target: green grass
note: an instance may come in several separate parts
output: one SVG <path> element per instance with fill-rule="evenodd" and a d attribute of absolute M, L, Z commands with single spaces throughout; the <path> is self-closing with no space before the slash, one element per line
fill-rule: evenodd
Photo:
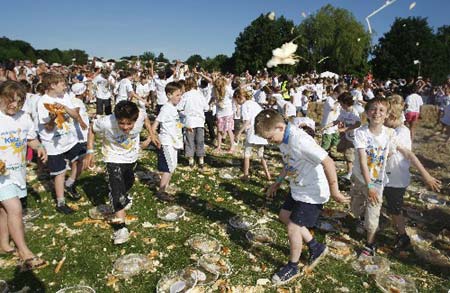
<path fill-rule="evenodd" d="M 214 173 L 207 174 L 185 168 L 186 162 L 183 158 L 171 182 L 181 189 L 176 196 L 176 203 L 186 208 L 186 218 L 176 223 L 170 228 L 143 228 L 142 223 L 147 222 L 154 224 L 163 223 L 157 216 L 157 210 L 169 204 L 159 202 L 154 196 L 155 186 L 144 182 L 136 182 L 132 190 L 134 204 L 129 213 L 138 217 L 137 221 L 129 225 L 129 230 L 136 232 L 129 242 L 120 246 L 113 245 L 111 240 L 112 228 L 86 224 L 75 228 L 74 223 L 87 217 L 90 208 L 107 200 L 108 189 L 105 174 L 84 173 L 77 186 L 84 192 L 83 200 L 77 204 L 80 210 L 74 215 L 64 216 L 55 212 L 51 190 L 39 194 L 31 192 L 28 201 L 30 207 L 40 209 L 42 216 L 34 221 L 34 231 L 27 231 L 27 241 L 33 252 L 41 254 L 51 264 L 44 269 L 22 273 L 13 266 L 0 269 L 0 279 L 6 279 L 14 292 L 28 285 L 32 292 L 54 292 L 63 287 L 80 284 L 89 285 L 99 292 L 114 292 L 113 288 L 107 285 L 107 279 L 112 270 L 114 261 L 123 254 L 134 253 L 148 254 L 153 250 L 158 252 L 156 259 L 160 264 L 154 272 L 147 272 L 127 280 L 121 280 L 115 284 L 120 292 L 153 292 L 160 276 L 196 263 L 194 251 L 184 244 L 191 234 L 206 233 L 218 239 L 230 252 L 226 255 L 233 267 L 233 274 L 225 280 L 231 286 L 254 286 L 259 278 L 270 278 L 279 267 L 286 262 L 289 251 L 286 231 L 276 216 L 282 203 L 282 197 L 288 193 L 286 185 L 271 205 L 265 205 L 263 190 L 268 184 L 257 161 L 252 164 L 253 173 L 250 182 L 242 182 L 238 179 L 224 180 L 218 176 L 224 169 L 240 163 L 238 158 L 207 155 L 206 161 Z M 371 277 L 355 273 L 350 264 L 327 257 L 314 271 L 312 275 L 301 278 L 283 287 L 292 290 L 301 286 L 303 292 L 335 292 L 345 286 L 351 292 L 378 292 Z M 392 271 L 413 277 L 420 292 L 445 292 L 450 288 L 449 273 L 425 263 L 411 253 L 408 259 L 400 259 L 394 254 L 385 254 L 392 263 Z M 230 229 L 227 224 L 230 217 L 241 214 L 250 214 L 260 218 L 265 217 L 270 220 L 266 225 L 276 231 L 278 236 L 274 245 L 263 247 L 251 246 L 245 237 L 245 233 Z M 137 170 L 156 170 L 156 154 L 152 151 L 144 151 L 143 158 L 139 160 Z M 390 247 L 393 243 L 394 233 L 388 229 L 378 237 Z M 71 229 L 80 229 L 79 234 L 71 236 L 63 229 L 59 229 L 61 222 Z M 59 273 L 54 273 L 56 265 L 65 255 L 66 260 Z M 349 234 L 359 241 L 363 240 L 351 228 Z M 316 230 L 316 237 L 323 242 L 325 234 Z M 270 287 L 263 287 L 264 292 L 277 291 Z M 279 160 L 276 151 L 270 150 L 274 159 Z M 351 227 L 353 223 L 348 219 L 343 226 Z M 326 207 L 338 207 L 332 200 Z M 302 262 L 307 261 L 306 251 L 302 257 Z M 273 169 L 275 161 L 269 162 Z M 154 242 L 146 245 L 154 237 Z M 368 288 L 364 288 L 364 282 L 368 284 Z"/>

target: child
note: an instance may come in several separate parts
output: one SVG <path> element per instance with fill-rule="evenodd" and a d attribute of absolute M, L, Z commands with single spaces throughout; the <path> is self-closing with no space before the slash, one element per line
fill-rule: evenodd
<path fill-rule="evenodd" d="M 32 121 L 29 115 L 20 110 L 24 103 L 26 92 L 20 83 L 13 81 L 5 81 L 0 84 L 0 123 L 2 126 L 0 133 L 0 156 L 1 160 L 0 175 L 0 252 L 10 254 L 16 253 L 16 249 L 10 246 L 10 236 L 16 245 L 18 255 L 27 269 L 35 269 L 45 266 L 46 262 L 33 254 L 28 247 L 25 241 L 24 229 L 22 219 L 22 208 L 20 198 L 26 197 L 26 144 L 33 149 L 37 151 L 38 156 L 44 163 L 47 159 L 47 155 L 45 149 L 36 138 L 35 124 Z"/>
<path fill-rule="evenodd" d="M 340 94 L 344 93 L 344 88 L 338 84 L 331 92 L 331 86 L 327 88 L 331 93 L 327 98 L 324 104 L 321 124 L 323 128 L 330 123 L 337 120 L 338 116 L 339 118 L 341 108 L 337 99 Z M 336 148 L 339 142 L 340 136 L 339 137 L 338 125 L 333 126 L 323 130 L 321 146 L 325 151 L 328 151 L 330 155 L 335 147 Z"/>
<path fill-rule="evenodd" d="M 354 103 L 352 95 L 348 92 L 345 92 L 338 96 L 338 101 L 341 107 L 340 114 L 336 120 L 328 124 L 324 128 L 325 131 L 328 128 L 333 126 L 338 125 L 338 129 L 341 133 L 340 141 L 337 147 L 337 151 L 342 152 L 344 155 L 347 165 L 347 175 L 344 177 L 349 180 L 350 180 L 352 173 L 353 166 L 353 162 L 355 158 L 355 150 L 353 144 L 354 134 L 354 130 L 361 125 L 359 113 L 353 108 Z"/>
<path fill-rule="evenodd" d="M 134 181 L 134 170 L 138 156 L 139 149 L 140 133 L 145 122 L 146 115 L 138 109 L 137 105 L 130 101 L 121 101 L 115 107 L 114 114 L 102 117 L 95 120 L 89 130 L 87 153 L 85 161 L 85 167 L 91 166 L 93 162 L 95 134 L 99 134 L 103 137 L 102 150 L 108 175 L 108 182 L 110 191 L 109 195 L 111 204 L 115 214 L 115 219 L 111 222 L 115 231 L 113 235 L 114 244 L 123 244 L 129 240 L 129 232 L 125 225 L 126 210 L 131 202 L 129 191 L 133 185 Z M 142 143 L 141 148 L 147 147 L 151 140 L 151 135 L 147 140 Z"/>
<path fill-rule="evenodd" d="M 376 231 L 378 227 L 379 218 L 382 201 L 383 190 L 388 180 L 386 173 L 386 166 L 388 155 L 398 151 L 409 160 L 414 163 L 417 159 L 412 152 L 402 146 L 394 130 L 383 125 L 388 114 L 389 105 L 387 99 L 377 97 L 368 101 L 365 110 L 368 120 L 368 124 L 362 126 L 355 130 L 354 144 L 356 151 L 356 163 L 353 168 L 353 184 L 350 192 L 352 200 L 351 205 L 352 214 L 358 219 L 364 214 L 364 225 L 367 232 L 367 242 L 361 253 L 363 255 L 371 256 L 375 255 L 376 248 L 374 243 Z M 419 168 L 422 174 L 432 186 L 438 186 L 437 181 L 428 174 Z"/>
<path fill-rule="evenodd" d="M 406 189 L 410 183 L 410 171 L 409 173 L 410 161 L 400 152 L 394 152 L 388 159 L 386 167 L 386 173 L 388 178 L 388 182 L 383 191 L 383 196 L 387 202 L 387 211 L 392 217 L 398 235 L 395 246 L 396 249 L 401 250 L 407 248 L 410 243 L 410 239 L 406 233 L 405 226 L 405 220 L 402 214 L 403 199 Z M 403 98 L 399 95 L 395 95 L 390 98 L 390 109 L 389 114 L 385 122 L 385 126 L 389 127 L 394 129 L 396 138 L 400 146 L 410 151 L 412 147 L 409 129 L 403 124 L 402 117 L 404 106 Z M 420 172 L 425 182 L 432 190 L 439 191 L 440 186 L 440 182 L 431 176 L 417 159 L 414 155 L 412 162 Z"/>
<path fill-rule="evenodd" d="M 165 93 L 169 101 L 162 108 L 152 126 L 152 139 L 158 149 L 158 171 L 162 172 L 159 189 L 156 195 L 160 200 L 167 201 L 174 200 L 166 191 L 170 181 L 172 174 L 175 170 L 177 165 L 177 156 L 178 150 L 183 148 L 182 125 L 180 122 L 180 118 L 176 107 L 180 101 L 181 97 L 181 90 L 178 82 L 170 82 L 165 87 Z M 159 138 L 155 135 L 159 126 L 160 126 Z"/>
<path fill-rule="evenodd" d="M 138 99 L 139 101 L 139 96 L 137 95 L 133 89 L 132 81 L 134 73 L 133 73 L 129 71 L 124 71 L 123 74 L 123 78 L 118 84 L 118 91 L 116 99 L 116 104 L 120 102 L 121 101 L 126 100 L 130 101 L 134 98 Z"/>
<path fill-rule="evenodd" d="M 230 138 L 230 148 L 228 153 L 233 153 L 235 148 L 234 139 L 234 122 L 232 100 L 233 92 L 230 85 L 228 83 L 227 79 L 223 77 L 218 77 L 214 82 L 213 94 L 215 98 L 217 111 L 216 113 L 217 121 L 218 135 L 217 139 L 218 141 L 218 145 L 216 151 L 219 152 L 221 151 L 222 142 L 222 138 L 226 138 L 226 134 L 228 134 Z"/>
<path fill-rule="evenodd" d="M 310 250 L 309 269 L 313 269 L 326 254 L 328 250 L 325 245 L 316 241 L 307 228 L 315 225 L 323 205 L 328 201 L 330 194 L 337 202 L 349 202 L 339 191 L 334 163 L 324 150 L 317 145 L 313 138 L 300 129 L 284 121 L 283 116 L 276 111 L 269 109 L 261 112 L 255 117 L 255 133 L 273 143 L 279 144 L 285 166 L 274 184 L 270 186 L 267 192 L 267 197 L 273 197 L 285 177 L 289 175 L 291 194 L 283 205 L 279 215 L 280 220 L 286 225 L 290 244 L 290 255 L 288 264 L 280 269 L 273 277 L 272 281 L 277 284 L 283 284 L 298 276 L 298 264 L 303 242 L 306 242 Z"/>
<path fill-rule="evenodd" d="M 406 108 L 405 112 L 406 124 L 410 130 L 411 134 L 411 141 L 414 141 L 415 131 L 416 125 L 418 120 L 420 116 L 421 108 L 423 104 L 423 101 L 421 96 L 417 93 L 419 90 L 417 87 L 411 94 L 407 96 L 405 100 Z"/>
<path fill-rule="evenodd" d="M 37 104 L 38 111 L 39 131 L 40 138 L 48 154 L 48 167 L 51 176 L 54 176 L 54 181 L 57 205 L 56 206 L 57 211 L 64 214 L 70 214 L 75 211 L 65 203 L 64 190 L 64 186 L 71 196 L 72 200 L 78 200 L 80 196 L 75 188 L 75 182 L 81 172 L 82 164 L 77 164 L 76 170 L 72 169 L 72 173 L 65 183 L 66 165 L 66 159 L 71 163 L 79 160 L 85 153 L 85 149 L 78 142 L 78 138 L 75 130 L 74 121 L 77 121 L 83 130 L 87 127 L 75 107 L 72 103 L 68 95 L 64 95 L 66 87 L 65 79 L 61 74 L 55 73 L 44 73 L 42 82 L 46 92 L 39 100 Z"/>
<path fill-rule="evenodd" d="M 96 75 L 92 82 L 94 86 L 95 84 L 96 90 L 95 94 L 96 100 L 96 115 L 111 115 L 111 99 L 112 95 L 110 89 L 111 81 L 105 78 L 109 75 L 107 70 L 103 69 Z"/>
<path fill-rule="evenodd" d="M 257 147 L 258 152 L 258 156 L 261 160 L 262 165 L 267 179 L 271 181 L 271 177 L 268 169 L 266 160 L 264 158 L 264 145 L 267 145 L 267 140 L 264 139 L 254 134 L 254 120 L 257 114 L 262 111 L 262 107 L 256 102 L 252 99 L 252 95 L 247 91 L 243 89 L 239 89 L 235 91 L 235 92 L 233 97 L 237 104 L 241 105 L 241 112 L 242 116 L 243 124 L 237 134 L 238 141 L 243 132 L 246 131 L 246 139 L 244 153 L 244 165 L 243 169 L 244 173 L 243 180 L 249 180 L 249 175 L 250 161 L 253 147 Z"/>
<path fill-rule="evenodd" d="M 148 78 L 146 74 L 141 74 L 140 78 L 139 76 L 139 81 L 136 85 L 136 93 L 138 97 L 137 104 L 140 110 L 146 113 L 146 107 L 149 106 L 148 97 L 149 99 L 150 90 Z"/>
<path fill-rule="evenodd" d="M 186 141 L 185 154 L 189 161 L 189 166 L 194 166 L 194 151 L 198 158 L 200 167 L 203 167 L 205 154 L 204 141 L 204 135 L 205 113 L 208 109 L 208 106 L 202 93 L 197 88 L 196 80 L 192 77 L 188 77 L 185 82 L 185 92 L 182 97 L 182 101 L 177 108 L 184 112 L 185 117 L 186 137 Z"/>

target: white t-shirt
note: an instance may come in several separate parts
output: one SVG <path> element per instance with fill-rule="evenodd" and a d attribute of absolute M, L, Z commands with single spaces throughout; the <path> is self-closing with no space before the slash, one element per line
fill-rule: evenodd
<path fill-rule="evenodd" d="M 156 119 L 160 124 L 160 128 L 159 139 L 161 144 L 164 145 L 172 146 L 177 149 L 182 149 L 183 147 L 182 125 L 180 119 L 176 106 L 171 103 L 166 103 L 161 109 Z"/>
<path fill-rule="evenodd" d="M 109 89 L 109 87 L 108 80 L 107 80 L 100 74 L 99 74 L 93 79 L 93 83 L 96 87 L 97 88 L 96 93 L 96 98 L 104 100 L 110 99 L 111 97 L 111 93 Z"/>
<path fill-rule="evenodd" d="M 396 150 L 389 157 L 387 162 L 386 171 L 389 181 L 386 186 L 393 187 L 402 188 L 406 188 L 410 183 L 410 161 L 404 157 L 402 153 Z M 406 149 L 410 150 L 412 149 L 412 145 L 409 128 L 403 125 L 401 125 L 395 129 L 396 138 L 398 145 Z"/>
<path fill-rule="evenodd" d="M 267 96 L 266 93 L 262 90 L 260 89 L 256 91 L 253 96 L 254 99 L 258 104 L 263 105 L 267 103 L 266 98 L 267 100 Z"/>
<path fill-rule="evenodd" d="M 82 100 L 75 97 L 71 101 L 75 108 L 79 108 L 79 113 L 84 123 L 85 123 L 87 127 L 84 131 L 76 120 L 75 122 L 75 129 L 79 142 L 87 142 L 88 133 L 89 121 L 89 117 L 87 112 L 86 107 Z"/>
<path fill-rule="evenodd" d="M 284 142 L 279 145 L 290 182 L 291 193 L 293 200 L 314 204 L 322 204 L 328 201 L 330 194 L 328 182 L 321 162 L 328 156 L 328 153 L 319 146 L 312 137 L 302 130 L 290 124 L 286 127 L 285 139 L 287 136 L 287 143 Z"/>
<path fill-rule="evenodd" d="M 246 133 L 246 142 L 251 144 L 264 145 L 268 144 L 267 140 L 255 134 L 254 129 L 254 121 L 256 116 L 262 111 L 262 107 L 256 102 L 252 100 L 249 100 L 242 104 L 241 109 L 242 120 L 251 122 L 249 128 L 247 128 Z"/>
<path fill-rule="evenodd" d="M 315 130 L 315 121 L 308 117 L 295 117 L 293 121 L 293 124 L 298 127 L 300 127 L 304 125 L 309 127 L 313 130 Z"/>
<path fill-rule="evenodd" d="M 296 107 L 301 107 L 302 105 L 302 92 L 299 92 L 301 91 L 291 89 L 290 95 L 293 97 L 293 105 Z"/>
<path fill-rule="evenodd" d="M 44 104 L 53 104 L 58 103 L 66 106 L 71 109 L 76 108 L 72 103 L 70 96 L 66 95 L 62 98 L 55 98 L 44 94 L 37 103 L 38 117 L 39 124 L 38 129 L 40 138 L 47 151 L 47 155 L 56 155 L 64 153 L 71 149 L 78 141 L 73 120 L 67 113 L 63 115 L 67 118 L 60 129 L 56 124 L 52 131 L 45 129 L 45 124 L 49 122 L 51 119 L 49 115 L 49 111 L 45 108 Z"/>
<path fill-rule="evenodd" d="M 359 114 L 363 113 L 364 112 L 364 108 L 362 104 L 363 100 L 363 96 L 362 92 L 358 89 L 353 89 L 351 93 L 354 99 L 354 104 L 353 108 L 356 109 Z"/>
<path fill-rule="evenodd" d="M 31 140 L 36 138 L 36 132 L 35 125 L 32 121 L 30 116 L 21 110 L 13 116 L 7 115 L 0 111 L 0 125 L 2 125 L 0 132 L 0 158 L 6 165 L 7 175 L 0 175 L 0 189 L 8 185 L 15 184 L 21 188 L 26 188 L 26 150 L 27 140 Z"/>
<path fill-rule="evenodd" d="M 199 90 L 193 89 L 184 93 L 182 96 L 181 101 L 177 108 L 184 112 L 185 118 L 185 127 L 189 128 L 193 128 L 204 127 L 205 119 L 204 112 L 208 110 L 208 106 L 202 93 Z"/>
<path fill-rule="evenodd" d="M 359 114 L 356 109 L 353 106 L 350 111 L 346 111 L 345 109 L 341 109 L 340 113 L 337 119 L 339 121 L 343 122 L 345 127 L 348 127 L 353 125 L 358 122 L 360 122 L 360 118 Z M 350 131 L 346 131 L 345 136 L 349 141 L 353 141 L 354 137 L 354 130 L 348 130 Z"/>
<path fill-rule="evenodd" d="M 295 117 L 296 115 L 296 109 L 294 105 L 292 103 L 285 100 L 284 99 L 281 95 L 277 94 L 278 95 L 273 95 L 276 99 L 278 108 L 284 116 L 289 117 Z"/>
<path fill-rule="evenodd" d="M 446 106 L 445 105 L 444 112 L 444 113 L 441 119 L 441 122 L 446 125 L 449 126 L 450 126 L 450 104 Z"/>
<path fill-rule="evenodd" d="M 397 140 L 393 129 L 383 126 L 380 134 L 376 136 L 369 130 L 368 125 L 365 125 L 355 129 L 354 145 L 356 150 L 355 155 L 355 162 L 353 166 L 353 173 L 360 182 L 365 183 L 364 177 L 362 176 L 361 167 L 359 161 L 359 156 L 358 149 L 365 149 L 367 157 L 367 164 L 370 178 L 372 183 L 376 185 L 377 189 L 381 192 L 388 181 L 388 177 L 386 175 L 386 166 L 388 154 L 396 150 Z"/>
<path fill-rule="evenodd" d="M 132 83 L 131 82 L 128 78 L 125 78 L 121 80 L 118 85 L 118 94 L 116 98 L 116 103 L 117 103 L 123 100 L 128 100 L 128 94 L 133 91 Z"/>
<path fill-rule="evenodd" d="M 173 81 L 174 80 L 173 76 L 169 77 L 169 78 L 164 80 L 160 79 L 156 76 L 153 79 L 155 85 L 157 98 L 157 104 L 160 105 L 164 105 L 167 103 L 168 99 L 165 92 L 165 88 L 168 83 Z"/>
<path fill-rule="evenodd" d="M 405 103 L 407 106 L 405 113 L 412 112 L 420 112 L 420 108 L 423 104 L 423 101 L 421 96 L 415 93 L 412 94 L 406 97 L 405 102 Z"/>
<path fill-rule="evenodd" d="M 226 116 L 231 116 L 234 114 L 233 111 L 232 99 L 233 93 L 231 86 L 226 86 L 225 93 L 225 95 L 221 102 L 218 102 L 218 99 L 216 98 L 217 103 L 216 104 L 216 114 L 217 118 L 225 117 Z"/>
<path fill-rule="evenodd" d="M 95 120 L 93 124 L 93 131 L 102 135 L 103 136 L 102 153 L 104 157 L 104 161 L 108 163 L 133 163 L 137 160 L 140 147 L 140 133 L 144 125 L 145 115 L 143 112 L 139 112 L 139 115 L 132 130 L 126 135 L 118 126 L 118 122 L 114 114 L 108 115 Z"/>
<path fill-rule="evenodd" d="M 322 117 L 321 126 L 324 127 L 334 121 L 336 121 L 340 114 L 341 109 L 340 105 L 337 101 L 337 100 L 330 96 L 326 99 L 326 100 L 323 107 L 323 112 Z M 323 134 L 332 134 L 337 132 L 338 131 L 338 127 L 339 126 L 335 125 L 324 130 Z"/>
<path fill-rule="evenodd" d="M 29 114 L 35 124 L 37 130 L 38 126 L 38 119 L 37 104 L 40 98 L 41 98 L 40 94 L 31 94 L 27 93 L 26 99 L 22 109 L 25 113 Z"/>

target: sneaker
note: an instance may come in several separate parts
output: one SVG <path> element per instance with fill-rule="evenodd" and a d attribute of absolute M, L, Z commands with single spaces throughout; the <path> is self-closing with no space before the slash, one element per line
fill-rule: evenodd
<path fill-rule="evenodd" d="M 70 196 L 68 197 L 70 200 L 77 201 L 81 199 L 81 196 L 76 189 L 75 184 L 73 184 L 69 187 L 65 187 L 65 189 L 68 193 Z"/>
<path fill-rule="evenodd" d="M 310 270 L 311 270 L 327 255 L 328 251 L 328 247 L 325 245 L 319 242 L 316 248 L 310 251 L 309 263 L 307 269 Z"/>
<path fill-rule="evenodd" d="M 56 207 L 56 211 L 63 214 L 67 215 L 69 214 L 73 214 L 75 211 L 66 204 L 65 203 L 62 205 L 57 205 Z"/>
<path fill-rule="evenodd" d="M 113 237 L 114 244 L 118 245 L 121 244 L 126 243 L 129 239 L 129 232 L 127 228 L 125 227 L 123 228 L 118 230 L 114 232 Z"/>
<path fill-rule="evenodd" d="M 397 236 L 397 240 L 395 246 L 394 246 L 396 250 L 400 250 L 399 251 L 407 249 L 410 245 L 411 241 L 409 236 L 405 234 L 404 234 Z"/>
<path fill-rule="evenodd" d="M 364 256 L 369 257 L 375 256 L 376 252 L 376 246 L 374 244 L 370 245 L 366 244 L 368 245 L 365 245 L 360 253 L 360 256 Z"/>
<path fill-rule="evenodd" d="M 286 283 L 294 279 L 300 275 L 299 272 L 298 266 L 294 266 L 292 265 L 288 264 L 284 266 L 274 275 L 273 274 L 272 281 L 275 285 L 281 285 Z"/>
<path fill-rule="evenodd" d="M 155 194 L 156 196 L 159 200 L 169 202 L 174 200 L 174 197 L 170 195 L 166 192 L 158 192 Z"/>
<path fill-rule="evenodd" d="M 360 222 L 359 220 L 356 226 L 356 232 L 361 235 L 364 235 L 365 233 L 364 220 L 360 220 Z"/>
<path fill-rule="evenodd" d="M 202 166 L 204 165 L 204 157 L 199 157 L 199 165 Z"/>
<path fill-rule="evenodd" d="M 194 166 L 194 158 L 192 157 L 190 157 L 188 161 L 189 166 L 192 167 Z"/>
<path fill-rule="evenodd" d="M 128 196 L 129 202 L 124 208 L 126 210 L 130 210 L 133 204 L 133 198 L 130 196 Z"/>

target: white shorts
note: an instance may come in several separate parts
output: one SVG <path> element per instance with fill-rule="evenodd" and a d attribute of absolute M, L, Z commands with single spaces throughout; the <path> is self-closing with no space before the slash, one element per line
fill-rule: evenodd
<path fill-rule="evenodd" d="M 258 158 L 263 158 L 264 154 L 264 145 L 259 145 L 248 143 L 246 141 L 244 151 L 244 157 L 247 158 L 248 158 L 252 156 L 253 147 L 255 147 L 257 148 L 257 152 Z"/>

